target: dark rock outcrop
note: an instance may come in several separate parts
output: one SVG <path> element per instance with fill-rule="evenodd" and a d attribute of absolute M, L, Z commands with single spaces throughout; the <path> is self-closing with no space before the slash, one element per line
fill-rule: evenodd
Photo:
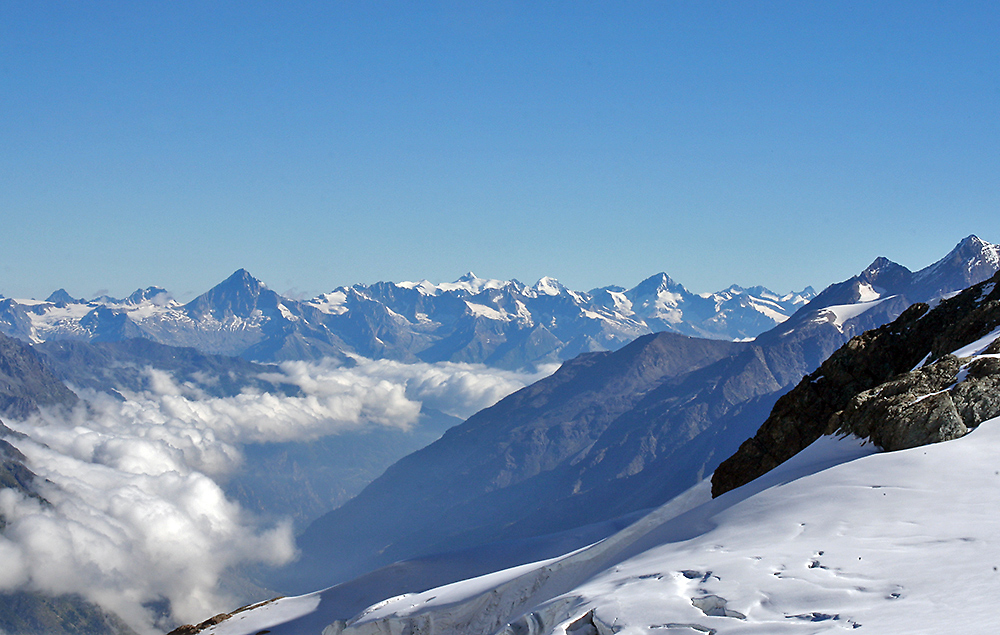
<path fill-rule="evenodd" d="M 946 354 L 938 361 L 905 374 L 880 386 L 857 394 L 841 412 L 835 414 L 831 420 L 831 427 L 836 425 L 838 432 L 849 433 L 868 439 L 884 450 L 904 449 L 961 437 L 984 421 L 1000 415 L 1000 358 L 981 358 L 970 361 Z M 1000 338 L 986 353 L 1000 353 Z"/>
<path fill-rule="evenodd" d="M 771 414 L 754 436 L 743 443 L 738 451 L 718 467 L 712 479 L 714 497 L 755 479 L 790 458 L 821 436 L 841 429 L 869 439 L 888 450 L 959 436 L 996 410 L 997 396 L 988 394 L 996 381 L 993 371 L 997 360 L 981 359 L 965 369 L 972 381 L 955 384 L 962 367 L 961 361 L 947 354 L 990 334 L 1000 325 L 1000 273 L 942 302 L 934 309 L 923 303 L 914 304 L 892 323 L 853 338 L 775 404 Z M 922 396 L 928 403 L 913 403 Z"/>

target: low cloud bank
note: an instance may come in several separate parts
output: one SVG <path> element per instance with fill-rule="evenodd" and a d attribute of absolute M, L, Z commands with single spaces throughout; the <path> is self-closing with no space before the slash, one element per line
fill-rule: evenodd
<path fill-rule="evenodd" d="M 39 477 L 35 485 L 49 505 L 10 490 L 0 490 L 0 512 L 8 523 L 0 539 L 0 590 L 31 589 L 53 594 L 76 593 L 113 611 L 141 632 L 157 632 L 177 622 L 194 622 L 237 605 L 240 600 L 218 590 L 227 568 L 246 563 L 283 564 L 293 559 L 295 551 L 290 522 L 266 528 L 226 497 L 218 484 L 242 464 L 242 444 L 309 440 L 369 426 L 391 426 L 406 430 L 417 424 L 422 406 L 464 418 L 555 369 L 550 367 L 532 375 L 466 364 L 406 364 L 357 358 L 349 369 L 334 362 L 287 362 L 266 379 L 300 387 L 300 397 L 250 392 L 227 398 L 208 397 L 195 383 L 178 384 L 170 374 L 149 368 L 146 391 L 125 394 L 125 402 L 101 393 L 79 391 L 87 404 L 70 412 L 47 410 L 28 420 L 6 422 L 28 439 L 8 439 L 28 457 L 28 465 Z M 159 622 L 149 606 L 169 600 L 171 615 Z"/>

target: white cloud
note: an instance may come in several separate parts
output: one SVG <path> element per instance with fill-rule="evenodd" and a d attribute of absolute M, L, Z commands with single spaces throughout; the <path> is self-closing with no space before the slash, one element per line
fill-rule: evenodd
<path fill-rule="evenodd" d="M 422 405 L 464 418 L 552 370 L 530 375 L 466 364 L 406 364 L 357 358 L 350 368 L 331 362 L 288 362 L 267 379 L 300 387 L 299 397 L 250 392 L 227 398 L 209 397 L 196 385 L 177 383 L 169 373 L 149 369 L 146 391 L 125 394 L 125 402 L 93 391 L 80 391 L 86 403 L 70 412 L 46 410 L 28 420 L 6 422 L 29 439 L 9 439 L 28 457 L 28 466 L 40 477 L 35 484 L 50 506 L 10 490 L 0 490 L 0 511 L 9 523 L 0 539 L 0 590 L 27 588 L 52 593 L 77 593 L 113 611 L 139 631 L 156 632 L 171 625 L 157 622 L 143 605 L 167 599 L 177 622 L 197 622 L 243 601 L 220 592 L 218 583 L 228 568 L 245 563 L 284 564 L 295 555 L 290 523 L 264 528 L 224 494 L 218 483 L 242 463 L 241 444 L 313 439 L 367 426 L 391 426 L 406 430 L 417 424 Z"/>

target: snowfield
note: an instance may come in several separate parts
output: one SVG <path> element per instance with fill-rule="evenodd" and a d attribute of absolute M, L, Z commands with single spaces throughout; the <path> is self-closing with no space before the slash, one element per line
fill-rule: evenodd
<path fill-rule="evenodd" d="M 292 634 L 532 634 L 584 635 L 605 634 L 798 634 L 854 631 L 883 634 L 997 632 L 1000 626 L 995 598 L 1000 576 L 1000 422 L 994 418 L 959 440 L 884 454 L 854 438 L 825 437 L 763 478 L 711 501 L 706 481 L 606 540 L 560 558 L 522 566 L 427 591 L 390 598 L 349 619 L 323 610 L 334 605 L 337 587 L 298 598 L 286 598 L 239 614 L 203 632 L 219 635 Z"/>
<path fill-rule="evenodd" d="M 894 296 L 889 296 L 884 298 L 868 301 L 861 301 L 855 304 L 843 305 L 836 305 L 825 307 L 818 312 L 817 317 L 813 320 L 821 322 L 825 321 L 833 323 L 841 331 L 844 323 L 861 315 Z"/>

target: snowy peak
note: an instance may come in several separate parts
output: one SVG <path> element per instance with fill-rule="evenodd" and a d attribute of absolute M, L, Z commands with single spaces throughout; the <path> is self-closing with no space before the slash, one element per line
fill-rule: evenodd
<path fill-rule="evenodd" d="M 567 291 L 567 288 L 560 283 L 554 278 L 546 276 L 540 279 L 532 288 L 538 295 L 558 296 Z"/>
<path fill-rule="evenodd" d="M 304 303 L 315 308 L 325 313 L 333 315 L 341 315 L 345 313 L 349 310 L 346 305 L 348 299 L 348 295 L 351 291 L 343 288 L 339 288 L 331 292 L 322 294 Z"/>
<path fill-rule="evenodd" d="M 664 330 L 697 337 L 738 340 L 752 338 L 786 320 L 797 308 L 810 300 L 815 294 L 811 288 L 781 296 L 762 286 L 744 287 L 735 284 L 721 291 L 713 293 L 694 294 L 665 273 L 661 272 L 644 280 L 635 287 L 622 293 L 631 314 L 644 321 L 655 331 Z"/>
<path fill-rule="evenodd" d="M 872 327 L 874 323 L 867 310 L 879 307 L 880 311 L 898 313 L 914 302 L 929 302 L 988 279 L 1000 269 L 1000 247 L 983 241 L 974 235 L 963 240 L 942 259 L 915 273 L 903 266 L 883 257 L 878 258 L 859 274 L 847 280 L 829 286 L 802 308 L 786 323 L 759 337 L 767 339 L 781 336 L 805 322 L 830 323 L 845 333 L 853 335 Z M 886 321 L 881 316 L 874 321 Z M 881 306 L 875 303 L 884 300 Z"/>
<path fill-rule="evenodd" d="M 917 272 L 914 276 L 914 284 L 920 287 L 939 286 L 946 284 L 951 287 L 950 291 L 956 291 L 988 278 L 1000 268 L 1000 246 L 982 240 L 973 234 L 960 241 L 955 248 L 939 261 Z"/>
<path fill-rule="evenodd" d="M 138 289 L 130 295 L 124 300 L 124 304 L 139 305 L 147 301 L 151 302 L 159 306 L 165 305 L 169 300 L 169 294 L 165 289 L 158 287 L 152 286 L 145 289 Z"/>
<path fill-rule="evenodd" d="M 190 314 L 198 317 L 212 315 L 218 319 L 231 316 L 248 317 L 263 303 L 270 308 L 276 308 L 279 303 L 279 296 L 268 290 L 264 284 L 244 269 L 239 269 L 228 278 L 205 293 L 188 303 L 184 308 Z"/>
<path fill-rule="evenodd" d="M 681 292 L 690 293 L 663 271 L 644 280 L 629 292 L 631 296 L 653 295 L 663 291 Z"/>
<path fill-rule="evenodd" d="M 407 289 L 414 289 L 427 296 L 436 296 L 451 293 L 464 293 L 470 295 L 475 295 L 487 289 L 499 289 L 511 284 L 512 282 L 490 279 L 484 279 L 477 277 L 471 270 L 452 283 L 432 283 L 425 279 L 418 282 L 405 281 L 393 284 L 398 288 Z"/>

